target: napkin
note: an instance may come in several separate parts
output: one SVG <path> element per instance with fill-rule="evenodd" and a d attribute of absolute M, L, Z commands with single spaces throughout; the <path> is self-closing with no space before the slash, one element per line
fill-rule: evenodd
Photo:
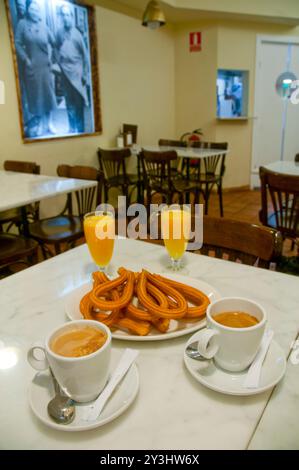
<path fill-rule="evenodd" d="M 99 396 L 91 405 L 84 407 L 84 410 L 82 410 L 82 419 L 86 421 L 95 421 L 98 417 L 103 409 L 106 403 L 116 387 L 120 382 L 126 374 L 133 363 L 136 359 L 139 353 L 139 351 L 132 349 L 127 348 L 123 354 L 116 368 L 109 381 Z"/>
<path fill-rule="evenodd" d="M 264 334 L 259 351 L 258 352 L 248 371 L 243 384 L 243 388 L 247 388 L 251 389 L 258 388 L 260 383 L 260 376 L 263 363 L 274 335 L 273 330 L 269 330 Z"/>

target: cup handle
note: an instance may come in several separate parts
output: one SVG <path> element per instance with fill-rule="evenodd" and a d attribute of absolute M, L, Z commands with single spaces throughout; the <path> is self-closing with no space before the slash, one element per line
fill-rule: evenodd
<path fill-rule="evenodd" d="M 49 368 L 49 364 L 46 355 L 44 344 L 40 342 L 35 342 L 31 347 L 28 352 L 27 355 L 27 359 L 31 366 L 35 369 L 39 371 L 45 370 Z"/>
<path fill-rule="evenodd" d="M 215 330 L 211 329 L 204 329 L 206 330 L 202 331 L 200 336 L 198 340 L 198 351 L 204 358 L 208 359 L 212 359 L 216 354 L 219 348 L 219 345 L 214 341 L 211 339 L 219 335 L 219 332 Z"/>

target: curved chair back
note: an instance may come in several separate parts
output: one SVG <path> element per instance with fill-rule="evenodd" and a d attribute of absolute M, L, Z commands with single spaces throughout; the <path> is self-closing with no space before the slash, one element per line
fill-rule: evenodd
<path fill-rule="evenodd" d="M 6 160 L 4 163 L 4 170 L 7 171 L 19 172 L 23 173 L 34 174 L 40 174 L 40 166 L 33 162 L 19 161 L 10 160 Z"/>
<path fill-rule="evenodd" d="M 69 214 L 73 214 L 73 199 L 75 199 L 77 207 L 77 212 L 80 217 L 96 208 L 101 202 L 103 179 L 103 175 L 100 171 L 93 167 L 85 166 L 73 166 L 62 164 L 57 167 L 57 172 L 58 176 L 62 177 L 95 181 L 97 181 L 97 185 L 92 187 L 76 191 L 67 195 L 67 202 L 63 213 L 67 211 Z"/>

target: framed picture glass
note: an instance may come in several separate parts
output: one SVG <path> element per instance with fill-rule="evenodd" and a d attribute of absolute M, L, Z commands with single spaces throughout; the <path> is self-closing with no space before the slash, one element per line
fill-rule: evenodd
<path fill-rule="evenodd" d="M 249 75 L 248 71 L 236 70 L 218 69 L 217 76 L 217 117 L 220 119 L 243 119 L 247 118 L 248 112 L 248 101 L 249 79 Z"/>
<path fill-rule="evenodd" d="M 99 82 L 97 56 L 97 44 L 94 7 L 85 5 L 82 1 L 60 0 L 5 0 L 7 12 L 14 62 L 18 96 L 22 137 L 25 142 L 34 142 L 42 140 L 90 135 L 102 132 L 99 88 Z"/>

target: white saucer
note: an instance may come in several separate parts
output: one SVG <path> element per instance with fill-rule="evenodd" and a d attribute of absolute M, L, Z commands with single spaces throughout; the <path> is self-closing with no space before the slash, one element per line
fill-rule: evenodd
<path fill-rule="evenodd" d="M 228 372 L 221 369 L 216 366 L 213 361 L 202 362 L 189 358 L 184 350 L 184 361 L 188 370 L 197 381 L 208 388 L 221 393 L 231 395 L 246 396 L 259 394 L 275 386 L 281 380 L 285 373 L 286 367 L 286 360 L 284 352 L 276 342 L 272 341 L 263 365 L 261 375 L 260 386 L 256 389 L 249 389 L 243 388 L 243 383 L 248 370 L 238 373 Z M 198 332 L 191 337 L 186 346 L 197 340 L 201 332 Z"/>
<path fill-rule="evenodd" d="M 139 375 L 137 367 L 134 363 L 120 384 L 113 393 L 97 420 L 93 422 L 88 422 L 80 418 L 81 411 L 84 405 L 76 404 L 76 415 L 74 421 L 67 425 L 58 424 L 50 418 L 47 412 L 47 407 L 48 403 L 54 396 L 54 391 L 51 377 L 48 371 L 37 373 L 30 384 L 29 389 L 29 403 L 33 412 L 45 425 L 58 430 L 68 432 L 84 431 L 93 429 L 102 426 L 118 417 L 127 409 L 134 400 L 137 394 L 139 387 Z"/>
<path fill-rule="evenodd" d="M 153 329 L 147 336 L 140 336 L 131 334 L 117 329 L 112 332 L 112 337 L 119 340 L 136 341 L 141 342 L 167 340 L 195 332 L 207 325 L 205 317 L 195 322 L 182 322 L 174 320 L 171 320 L 169 328 L 167 332 L 162 334 Z M 90 291 L 92 287 L 92 283 L 86 283 L 73 290 L 71 293 L 66 296 L 64 305 L 65 307 L 65 313 L 70 320 L 75 320 L 84 319 L 80 311 L 80 301 L 85 294 Z M 162 273 L 163 276 L 196 288 L 205 293 L 209 298 L 210 302 L 213 302 L 221 297 L 220 293 L 211 285 L 201 280 L 180 275 L 176 273 Z"/>

